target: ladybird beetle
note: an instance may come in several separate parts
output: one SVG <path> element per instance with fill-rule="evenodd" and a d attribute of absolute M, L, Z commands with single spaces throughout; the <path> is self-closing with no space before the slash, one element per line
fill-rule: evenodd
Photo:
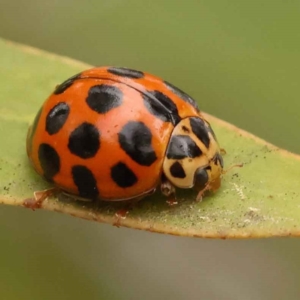
<path fill-rule="evenodd" d="M 169 196 L 175 192 L 175 188 L 186 189 L 195 188 L 198 192 L 198 199 L 202 198 L 204 191 L 209 190 L 215 191 L 220 187 L 223 164 L 221 153 L 216 137 L 209 123 L 200 112 L 195 100 L 181 90 L 170 83 L 148 73 L 121 67 L 97 67 L 82 72 L 59 84 L 42 106 L 28 132 L 27 141 L 27 154 L 36 172 L 62 191 L 76 197 L 94 200 L 97 199 L 110 201 L 139 199 L 154 192 L 159 186 L 164 195 Z"/>

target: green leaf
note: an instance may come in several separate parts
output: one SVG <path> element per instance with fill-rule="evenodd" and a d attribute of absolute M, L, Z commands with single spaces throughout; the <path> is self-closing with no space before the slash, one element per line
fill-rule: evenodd
<path fill-rule="evenodd" d="M 234 238 L 280 236 L 290 235 L 298 236 L 300 232 L 300 156 L 279 149 L 252 135 L 214 117 L 207 115 L 218 137 L 221 147 L 225 148 L 227 153 L 224 158 L 226 166 L 243 163 L 243 167 L 233 169 L 224 175 L 221 188 L 216 193 L 207 195 L 201 203 L 195 201 L 195 194 L 189 190 L 178 193 L 178 205 L 169 206 L 164 197 L 158 193 L 152 197 L 144 198 L 131 209 L 125 219 L 116 219 L 115 213 L 124 207 L 124 203 L 94 203 L 77 201 L 61 194 L 56 197 L 50 197 L 44 201 L 41 208 L 64 213 L 85 219 L 114 224 L 118 220 L 118 225 L 151 231 L 186 236 L 226 238 L 230 237 Z M 34 172 L 28 162 L 25 149 L 25 142 L 28 127 L 40 106 L 56 85 L 73 75 L 91 66 L 28 47 L 0 40 L 0 54 L 2 58 L 1 70 L 0 96 L 0 202 L 7 205 L 24 206 L 24 200 L 33 197 L 33 192 L 51 187 Z"/>

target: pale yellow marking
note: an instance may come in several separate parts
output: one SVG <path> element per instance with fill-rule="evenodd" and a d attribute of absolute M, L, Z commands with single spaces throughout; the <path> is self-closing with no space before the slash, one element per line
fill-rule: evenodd
<path fill-rule="evenodd" d="M 190 118 L 185 118 L 177 124 L 172 133 L 171 138 L 175 135 L 184 135 L 188 136 L 193 140 L 203 153 L 201 156 L 193 158 L 185 158 L 180 160 L 174 159 L 169 159 L 166 157 L 163 164 L 163 169 L 166 176 L 174 186 L 181 188 L 190 188 L 194 186 L 194 174 L 198 168 L 207 166 L 211 164 L 212 159 L 216 153 L 220 152 L 219 147 L 212 134 L 209 131 L 210 144 L 209 149 L 204 145 L 193 132 L 190 123 Z M 170 172 L 170 168 L 174 162 L 179 162 L 183 168 L 185 172 L 186 176 L 185 178 L 176 178 L 172 176 Z M 215 177 L 217 177 L 218 173 L 220 172 L 219 167 L 213 166 L 211 172 L 208 171 L 209 181 Z M 189 132 L 185 131 L 183 127 L 187 128 Z"/>

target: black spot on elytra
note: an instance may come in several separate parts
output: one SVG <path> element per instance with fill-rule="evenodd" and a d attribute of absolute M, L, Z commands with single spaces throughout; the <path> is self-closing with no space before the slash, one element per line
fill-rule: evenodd
<path fill-rule="evenodd" d="M 155 91 L 147 91 L 143 96 L 144 101 L 145 105 L 149 112 L 158 118 L 165 122 L 170 122 L 175 126 L 181 119 L 178 113 L 178 110 L 176 104 L 167 96 L 159 91 L 153 90 Z"/>
<path fill-rule="evenodd" d="M 137 177 L 134 173 L 125 163 L 119 162 L 111 168 L 111 176 L 114 182 L 120 187 L 124 188 L 133 186 L 137 181 Z"/>
<path fill-rule="evenodd" d="M 199 190 L 203 190 L 205 187 L 207 183 L 209 178 L 208 179 L 208 174 L 205 168 L 200 168 L 196 170 L 194 177 L 194 186 Z"/>
<path fill-rule="evenodd" d="M 150 130 L 144 123 L 140 122 L 130 121 L 122 128 L 118 135 L 119 139 L 119 143 L 122 149 L 136 162 L 141 165 L 146 166 L 150 166 L 157 158 L 156 154 L 153 148 L 151 143 L 152 139 L 152 135 Z"/>
<path fill-rule="evenodd" d="M 190 137 L 186 135 L 174 135 L 172 137 L 167 150 L 167 158 L 170 159 L 182 159 L 188 157 L 192 158 L 200 156 L 202 153 L 202 151 Z"/>
<path fill-rule="evenodd" d="M 130 78 L 137 79 L 145 77 L 143 72 L 131 69 L 122 67 L 111 67 L 107 69 L 108 72 L 115 75 Z"/>
<path fill-rule="evenodd" d="M 70 134 L 68 146 L 71 153 L 78 156 L 82 158 L 90 158 L 94 156 L 97 152 L 100 146 L 100 134 L 97 128 L 93 125 L 89 123 L 85 122 L 80 125 Z"/>
<path fill-rule="evenodd" d="M 54 92 L 55 95 L 61 94 L 67 90 L 74 82 L 76 80 L 80 78 L 81 74 L 80 72 L 79 74 L 77 74 L 71 77 L 65 81 L 61 84 L 57 86 Z"/>
<path fill-rule="evenodd" d="M 191 117 L 190 120 L 190 124 L 193 132 L 204 145 L 208 148 L 210 144 L 210 139 L 208 133 L 207 127 L 205 126 L 205 122 L 201 119 L 197 117 Z"/>
<path fill-rule="evenodd" d="M 103 84 L 101 85 L 96 85 L 90 88 L 86 101 L 89 107 L 93 110 L 100 114 L 103 114 L 109 112 L 110 110 L 119 106 L 122 104 L 123 93 L 120 89 L 114 86 L 112 86 Z"/>
<path fill-rule="evenodd" d="M 179 162 L 175 162 L 175 164 L 174 162 L 170 168 L 170 172 L 173 177 L 178 178 L 185 178 L 186 176 L 185 172 L 182 166 Z"/>
<path fill-rule="evenodd" d="M 172 84 L 166 81 L 164 81 L 165 84 L 168 89 L 170 90 L 180 98 L 186 102 L 190 104 L 198 111 L 199 111 L 198 105 L 197 104 L 195 100 L 187 94 L 180 89 L 175 86 Z"/>
<path fill-rule="evenodd" d="M 67 103 L 61 102 L 60 102 L 53 107 L 48 114 L 46 118 L 46 131 L 51 135 L 55 134 L 62 128 L 66 121 L 69 115 L 70 109 Z"/>
<path fill-rule="evenodd" d="M 43 143 L 39 145 L 38 153 L 39 161 L 44 173 L 44 177 L 52 182 L 52 178 L 59 172 L 60 168 L 60 158 L 58 154 L 54 148 L 48 144 L 44 143 Z"/>
<path fill-rule="evenodd" d="M 73 180 L 78 189 L 79 195 L 84 198 L 91 199 L 96 199 L 99 194 L 97 186 L 97 183 L 93 174 L 87 167 L 79 165 L 76 165 L 72 167 L 72 174 Z"/>

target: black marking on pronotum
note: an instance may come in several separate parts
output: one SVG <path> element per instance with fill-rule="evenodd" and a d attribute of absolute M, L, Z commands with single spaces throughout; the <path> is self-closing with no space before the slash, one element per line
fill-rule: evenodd
<path fill-rule="evenodd" d="M 60 102 L 54 106 L 49 112 L 47 115 L 46 120 L 46 131 L 51 135 L 55 134 L 62 128 L 66 121 L 69 115 L 70 109 L 69 105 L 64 102 Z"/>
<path fill-rule="evenodd" d="M 41 143 L 39 147 L 38 152 L 38 156 L 40 163 L 42 169 L 44 173 L 44 177 L 48 180 L 52 181 L 52 178 L 59 172 L 60 168 L 60 158 L 58 154 L 54 148 L 50 145 L 45 143 Z"/>
<path fill-rule="evenodd" d="M 68 147 L 71 152 L 72 153 L 82 158 L 91 158 L 96 154 L 100 147 L 100 133 L 96 127 L 92 124 L 85 122 L 80 125 L 73 131 L 71 133 L 69 139 Z"/>
<path fill-rule="evenodd" d="M 193 132 L 197 137 L 205 146 L 207 148 L 209 148 L 210 143 L 210 139 L 208 133 L 207 127 L 206 127 L 204 122 L 201 118 L 195 117 L 191 117 L 190 120 L 190 124 Z"/>
<path fill-rule="evenodd" d="M 121 147 L 134 161 L 141 165 L 145 166 L 149 166 L 155 162 L 157 158 L 156 154 L 151 144 L 152 140 L 152 134 L 150 130 L 144 123 L 140 122 L 133 121 L 129 121 L 129 122 L 125 124 L 121 130 L 118 135 L 119 141 Z"/>
<path fill-rule="evenodd" d="M 102 85 L 98 85 L 92 86 L 89 90 L 88 95 L 86 99 L 86 102 L 90 108 L 100 114 L 102 114 L 106 113 L 122 104 L 123 93 L 122 92 L 118 87 L 104 84 L 100 84 Z"/>
<path fill-rule="evenodd" d="M 61 84 L 57 86 L 54 92 L 55 95 L 61 94 L 67 90 L 74 82 L 75 80 L 80 79 L 81 73 L 77 74 L 71 77 L 65 81 Z"/>
<path fill-rule="evenodd" d="M 182 129 L 183 131 L 187 133 L 191 132 L 190 131 L 190 129 L 184 125 L 183 124 Z"/>
<path fill-rule="evenodd" d="M 143 97 L 145 105 L 149 112 L 165 122 L 171 122 L 174 126 L 179 123 L 181 119 L 178 113 L 178 110 L 176 104 L 167 96 L 159 91 L 155 90 L 151 91 L 143 92 Z"/>
<path fill-rule="evenodd" d="M 217 138 L 212 128 L 209 123 L 206 123 L 207 129 L 212 135 L 214 138 L 216 142 L 217 140 Z"/>
<path fill-rule="evenodd" d="M 73 180 L 78 189 L 79 195 L 84 198 L 91 199 L 96 199 L 99 194 L 99 193 L 96 180 L 93 174 L 87 167 L 80 165 L 76 165 L 72 167 L 72 174 Z"/>
<path fill-rule="evenodd" d="M 190 104 L 198 111 L 200 111 L 199 110 L 198 106 L 196 102 L 193 98 L 177 87 L 170 83 L 166 81 L 164 81 L 164 83 L 169 90 L 170 90 L 180 98 L 186 102 Z"/>
<path fill-rule="evenodd" d="M 193 158 L 198 157 L 202 154 L 202 151 L 190 137 L 186 135 L 174 135 L 172 137 L 167 150 L 167 158 L 170 159 L 183 159 L 187 157 Z"/>
<path fill-rule="evenodd" d="M 185 178 L 186 176 L 185 172 L 181 164 L 177 161 L 175 162 L 174 162 L 170 168 L 170 172 L 173 177 L 178 178 Z"/>
<path fill-rule="evenodd" d="M 126 188 L 133 186 L 138 180 L 136 175 L 135 174 L 125 163 L 121 162 L 119 162 L 111 168 L 111 177 L 113 180 L 119 187 Z"/>
<path fill-rule="evenodd" d="M 144 77 L 144 73 L 143 72 L 131 69 L 122 67 L 110 67 L 106 70 L 110 73 L 118 76 L 130 78 L 135 79 L 139 79 Z"/>

